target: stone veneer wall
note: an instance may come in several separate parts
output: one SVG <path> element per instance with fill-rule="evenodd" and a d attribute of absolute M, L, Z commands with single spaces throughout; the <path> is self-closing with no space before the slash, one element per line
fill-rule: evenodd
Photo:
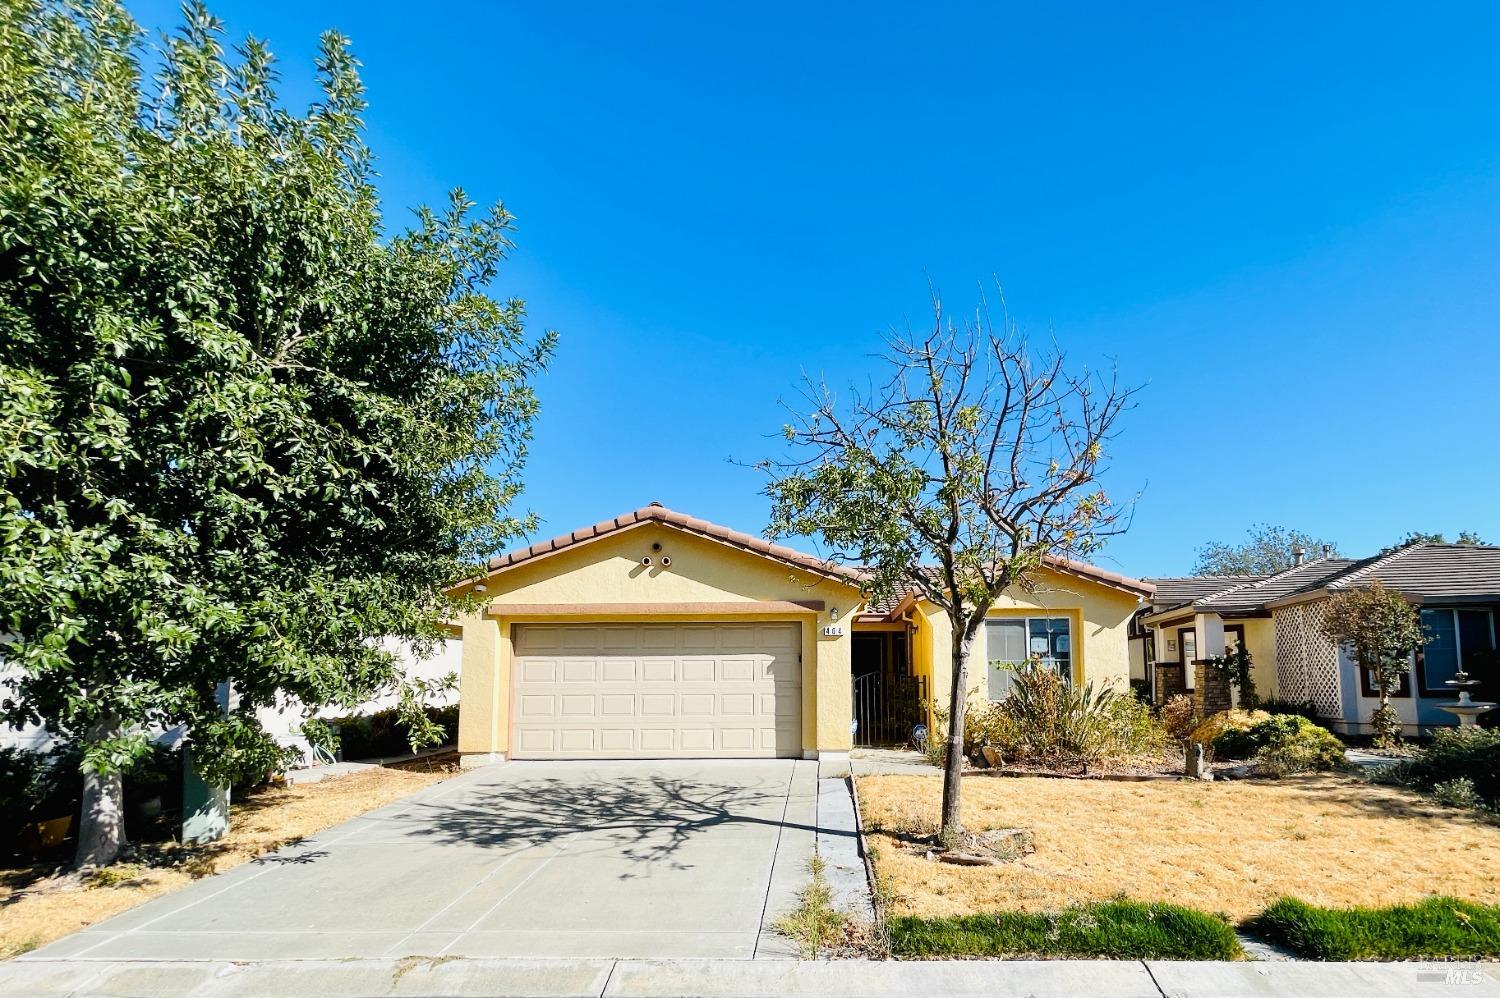
<path fill-rule="evenodd" d="M 1182 665 L 1175 663 L 1159 663 L 1155 664 L 1156 687 L 1155 692 L 1155 705 L 1160 706 L 1172 696 L 1186 692 L 1185 680 Z"/>
<path fill-rule="evenodd" d="M 1232 705 L 1231 690 L 1227 670 L 1208 666 L 1200 661 L 1194 664 L 1195 688 L 1192 692 L 1195 707 L 1199 716 L 1206 716 L 1229 709 Z"/>

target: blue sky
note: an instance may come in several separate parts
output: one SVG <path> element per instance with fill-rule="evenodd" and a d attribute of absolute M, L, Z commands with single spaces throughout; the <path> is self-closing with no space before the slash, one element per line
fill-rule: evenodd
<path fill-rule="evenodd" d="M 1367 554 L 1412 528 L 1500 538 L 1500 383 L 1500 75 L 1495 72 L 1496 5 L 1039 5 L 874 5 L 817 13 L 796 5 L 212 2 L 234 40 L 252 32 L 277 52 L 290 101 L 307 101 L 317 32 L 332 26 L 351 36 L 370 92 L 369 131 L 390 221 L 462 184 L 480 203 L 502 199 L 519 218 L 518 247 L 496 290 L 527 299 L 533 323 L 560 331 L 560 352 L 540 387 L 543 405 L 527 481 L 547 537 L 653 501 L 758 533 L 768 511 L 756 474 L 726 462 L 772 452 L 780 409 L 804 370 L 839 384 L 864 378 L 890 325 L 923 322 L 929 278 L 954 309 L 972 306 L 979 283 L 999 278 L 1014 314 L 1034 337 L 1051 331 L 1077 363 L 1118 363 L 1125 379 L 1146 386 L 1113 453 L 1112 490 L 1141 494 L 1132 528 L 1097 560 L 1137 576 L 1185 572 L 1204 541 L 1235 538 L 1259 520 L 1337 539 L 1346 553 Z M 128 2 L 142 23 L 158 31 L 176 24 L 175 4 Z"/>

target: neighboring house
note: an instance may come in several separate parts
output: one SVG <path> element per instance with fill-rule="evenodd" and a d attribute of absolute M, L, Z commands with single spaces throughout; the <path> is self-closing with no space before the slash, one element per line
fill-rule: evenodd
<path fill-rule="evenodd" d="M 498 759 L 785 756 L 839 758 L 856 742 L 906 741 L 914 724 L 929 719 L 928 701 L 947 701 L 951 639 L 944 613 L 910 593 L 870 606 L 861 591 L 864 573 L 654 504 L 495 559 L 476 588 L 490 599 L 485 612 L 463 620 L 463 662 L 459 749 L 468 765 Z M 1052 560 L 1028 591 L 1008 593 L 995 610 L 974 650 L 970 687 L 976 697 L 1005 695 L 1008 674 L 982 665 L 989 660 L 1041 660 L 1074 682 L 1089 680 L 1123 687 L 1128 679 L 1127 630 L 1131 617 L 1152 589 L 1145 583 L 1073 561 Z"/>
<path fill-rule="evenodd" d="M 384 641 L 384 646 L 398 657 L 402 671 L 410 678 L 437 680 L 457 672 L 461 666 L 461 639 L 456 633 L 449 637 L 428 657 L 420 657 L 409 647 L 393 640 Z M 261 708 L 256 715 L 266 730 L 281 744 L 294 745 L 306 750 L 306 742 L 299 731 L 305 712 L 299 703 L 289 702 L 284 706 Z M 33 751 L 48 751 L 58 740 L 47 728 L 36 725 L 16 727 L 0 723 L 0 748 L 18 748 Z M 319 712 L 322 716 L 331 717 L 372 713 L 395 705 L 398 696 L 392 693 L 370 700 L 353 710 L 331 708 Z M 0 660 L 0 699 L 4 696 L 14 672 L 6 670 Z M 444 692 L 433 697 L 429 702 L 436 706 L 457 701 L 457 692 Z M 169 731 L 156 730 L 155 738 L 165 735 L 176 736 L 180 729 L 175 727 Z M 6 637 L 0 634 L 0 644 L 5 643 Z"/>
<path fill-rule="evenodd" d="M 1139 618 L 1139 629 L 1147 635 L 1154 699 L 1159 703 L 1176 692 L 1188 692 L 1201 702 L 1213 687 L 1205 662 L 1244 641 L 1252 654 L 1259 695 L 1312 703 L 1334 728 L 1345 733 L 1367 733 L 1379 697 L 1372 680 L 1321 630 L 1331 595 L 1378 581 L 1417 603 L 1428 641 L 1414 656 L 1394 701 L 1408 734 L 1456 724 L 1456 719 L 1435 705 L 1455 699 L 1454 689 L 1443 684 L 1462 666 L 1484 684 L 1474 698 L 1495 700 L 1500 694 L 1495 615 L 1500 605 L 1500 547 L 1419 544 L 1363 560 L 1322 557 L 1267 577 L 1158 579 L 1154 604 Z"/>

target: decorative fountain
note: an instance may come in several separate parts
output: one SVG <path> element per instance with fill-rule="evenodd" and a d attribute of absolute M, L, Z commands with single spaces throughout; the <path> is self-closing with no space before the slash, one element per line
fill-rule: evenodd
<path fill-rule="evenodd" d="M 1445 684 L 1458 690 L 1458 700 L 1454 702 L 1436 704 L 1435 706 L 1458 717 L 1460 727 L 1476 726 L 1478 716 L 1496 707 L 1496 703 L 1492 702 L 1472 701 L 1470 692 L 1471 688 L 1480 685 L 1480 680 L 1470 679 L 1468 673 L 1460 669 L 1451 680 L 1445 680 Z"/>

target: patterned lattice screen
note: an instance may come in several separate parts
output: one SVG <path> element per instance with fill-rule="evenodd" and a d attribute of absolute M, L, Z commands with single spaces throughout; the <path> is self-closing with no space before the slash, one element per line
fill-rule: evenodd
<path fill-rule="evenodd" d="M 1273 616 L 1279 696 L 1288 699 L 1312 702 L 1324 716 L 1342 719 L 1341 686 L 1339 672 L 1339 654 L 1336 644 L 1321 631 L 1327 605 L 1326 599 L 1275 610 Z"/>

